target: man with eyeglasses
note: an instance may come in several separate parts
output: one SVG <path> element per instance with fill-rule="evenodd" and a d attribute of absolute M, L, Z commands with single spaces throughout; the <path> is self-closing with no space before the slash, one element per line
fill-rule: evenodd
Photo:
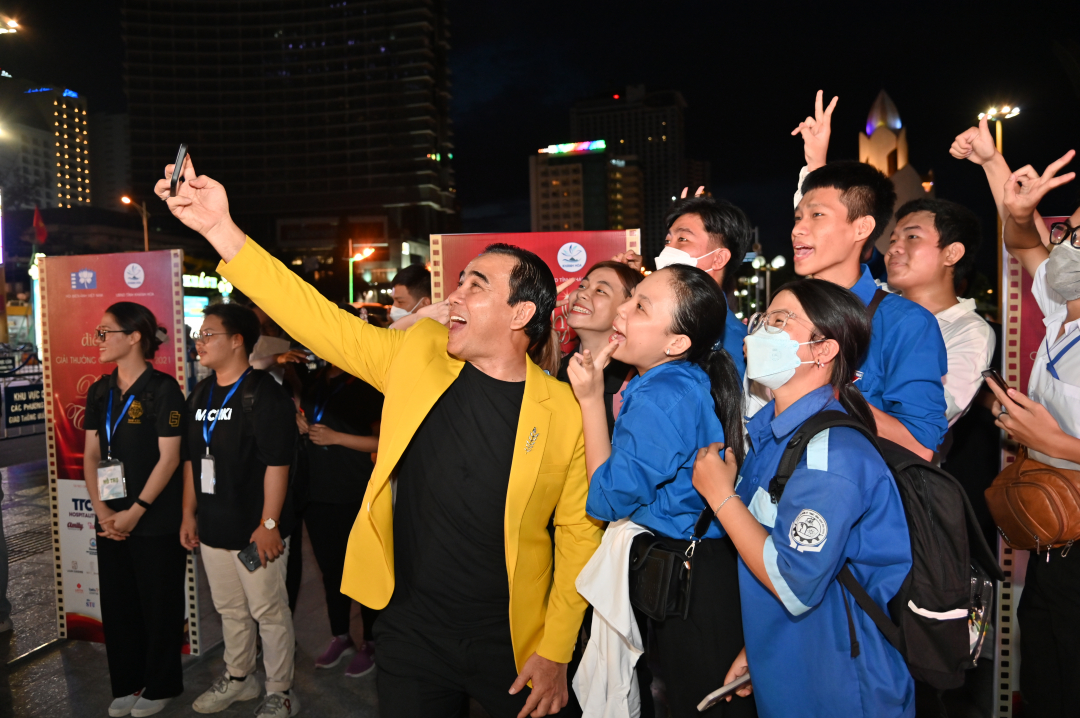
<path fill-rule="evenodd" d="M 234 303 L 208 306 L 196 341 L 199 363 L 215 372 L 197 385 L 189 398 L 181 543 L 188 549 L 200 548 L 214 603 L 222 619 L 225 673 L 192 704 L 197 713 L 217 713 L 235 702 L 254 699 L 262 693 L 254 674 L 256 666 L 256 634 L 262 637 L 267 695 L 255 715 L 272 718 L 297 715 L 300 701 L 292 690 L 295 637 L 286 586 L 286 565 L 293 520 L 288 476 L 297 438 L 294 406 L 288 395 L 265 371 L 253 370 L 247 359 L 260 333 L 259 322 L 253 311 Z M 254 570 L 249 570 L 238 555 L 254 543 Z"/>

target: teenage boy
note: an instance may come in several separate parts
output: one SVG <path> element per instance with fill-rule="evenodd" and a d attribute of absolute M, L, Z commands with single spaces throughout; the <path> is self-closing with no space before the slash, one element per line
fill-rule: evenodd
<path fill-rule="evenodd" d="M 752 238 L 750 222 L 743 211 L 728 201 L 704 196 L 696 196 L 676 201 L 667 217 L 667 232 L 664 250 L 655 258 L 657 270 L 676 263 L 695 266 L 709 273 L 721 287 L 726 298 L 733 295 L 738 271 L 751 244 Z M 746 334 L 746 326 L 728 306 L 723 336 L 715 349 L 724 348 L 731 355 L 741 376 L 745 373 L 745 358 L 742 344 Z M 631 250 L 612 258 L 637 269 L 641 268 L 641 257 Z"/>
<path fill-rule="evenodd" d="M 936 317 L 947 350 L 948 372 L 943 380 L 947 406 L 946 417 L 950 426 L 965 413 L 983 382 L 982 372 L 988 368 L 994 352 L 995 337 L 992 327 L 977 313 L 974 299 L 958 299 L 956 288 L 971 272 L 980 242 L 980 226 L 975 214 L 963 206 L 944 200 L 925 198 L 907 202 L 896 212 L 897 224 L 891 236 L 886 258 L 889 291 L 895 291 L 929 311 Z"/>
<path fill-rule="evenodd" d="M 217 713 L 235 702 L 253 699 L 262 693 L 255 678 L 257 633 L 262 638 L 267 695 L 255 714 L 267 718 L 285 718 L 299 713 L 299 700 L 292 690 L 295 639 L 285 580 L 293 513 L 289 492 L 289 472 L 297 435 L 294 405 L 282 388 L 267 373 L 252 369 L 247 359 L 261 331 L 254 311 L 233 303 L 207 306 L 196 344 L 200 364 L 215 372 L 196 387 L 190 396 L 184 472 L 184 512 L 180 542 L 188 549 L 199 547 L 216 609 L 222 617 L 226 672 L 192 704 L 197 713 Z M 253 571 L 242 561 L 254 543 Z"/>

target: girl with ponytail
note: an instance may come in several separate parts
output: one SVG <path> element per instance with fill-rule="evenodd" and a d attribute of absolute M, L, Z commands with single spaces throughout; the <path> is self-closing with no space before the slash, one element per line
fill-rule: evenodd
<path fill-rule="evenodd" d="M 701 442 L 731 442 L 737 463 L 742 458 L 741 383 L 732 358 L 724 351 L 712 351 L 725 329 L 726 302 L 716 282 L 703 270 L 683 265 L 673 265 L 648 275 L 616 312 L 610 343 L 594 354 L 590 349 L 574 355 L 568 366 L 568 376 L 581 405 L 587 469 L 591 480 L 586 511 L 596 519 L 617 523 L 609 531 L 632 529 L 648 531 L 634 538 L 635 546 L 658 541 L 681 558 L 695 537 L 689 598 L 684 611 L 649 620 L 667 689 L 667 701 L 674 716 L 697 715 L 696 704 L 711 691 L 739 653 L 743 640 L 737 573 L 737 554 L 720 524 L 712 519 L 695 535 L 695 526 L 708 506 L 692 484 L 693 461 Z M 603 369 L 612 358 L 632 366 L 638 374 L 624 389 L 622 406 L 609 441 L 603 397 Z M 752 699 L 718 706 L 708 715 L 725 716 L 754 715 Z"/>
<path fill-rule="evenodd" d="M 876 434 L 873 414 L 858 388 L 856 371 L 870 343 L 871 325 L 865 305 L 851 291 L 825 280 L 802 279 L 780 289 L 767 310 L 752 317 L 746 339 L 747 377 L 771 388 L 774 399 L 746 423 L 750 448 L 743 463 L 722 444 L 703 445 L 693 470 L 693 481 L 738 549 L 745 649 L 726 671 L 725 684 L 750 670 L 751 682 L 738 695 L 756 694 L 758 713 L 765 718 L 804 714 L 914 717 L 914 685 L 902 657 L 834 578 L 846 566 L 879 606 L 886 606 L 898 591 L 911 567 L 910 541 L 904 509 L 890 469 L 870 441 L 854 428 L 834 427 L 820 432 L 806 443 L 797 467 L 777 498 L 770 489 L 786 447 L 804 423 L 822 411 L 842 411 L 856 417 Z"/>

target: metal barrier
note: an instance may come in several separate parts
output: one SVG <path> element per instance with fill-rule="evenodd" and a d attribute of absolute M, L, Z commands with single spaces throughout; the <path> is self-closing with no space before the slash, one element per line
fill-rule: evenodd
<path fill-rule="evenodd" d="M 45 408 L 41 365 L 35 347 L 31 345 L 12 346 L 0 344 L 0 389 L 3 395 L 2 416 L 0 423 L 0 438 L 6 438 L 45 433 Z"/>

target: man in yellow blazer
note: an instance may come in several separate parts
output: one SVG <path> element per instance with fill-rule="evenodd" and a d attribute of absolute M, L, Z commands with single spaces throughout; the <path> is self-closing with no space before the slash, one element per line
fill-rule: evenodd
<path fill-rule="evenodd" d="M 181 221 L 207 238 L 224 260 L 217 269 L 294 337 L 324 359 L 369 383 L 385 395 L 378 460 L 349 540 L 342 590 L 363 604 L 384 610 L 376 627 L 380 713 L 385 718 L 456 716 L 467 696 L 475 697 L 496 718 L 556 714 L 568 701 L 566 670 L 586 605 L 574 586 L 575 579 L 601 541 L 601 525 L 586 515 L 587 482 L 580 413 L 570 388 L 542 371 L 528 358 L 528 348 L 547 338 L 556 295 L 553 274 L 535 254 L 507 245 L 494 245 L 468 265 L 463 282 L 449 298 L 450 329 L 426 319 L 404 332 L 378 329 L 342 311 L 250 239 L 231 221 L 224 187 L 185 164 L 181 186 L 174 198 L 165 179 L 154 189 Z M 554 524 L 554 551 L 548 525 Z"/>

